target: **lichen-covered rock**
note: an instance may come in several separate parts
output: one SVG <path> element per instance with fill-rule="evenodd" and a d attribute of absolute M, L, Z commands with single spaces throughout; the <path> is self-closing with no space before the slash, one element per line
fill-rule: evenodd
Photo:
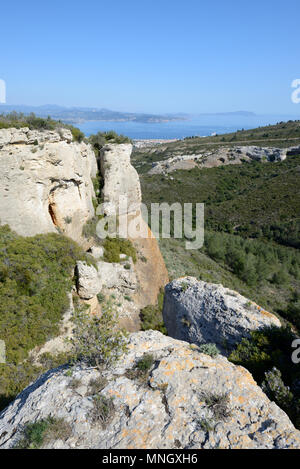
<path fill-rule="evenodd" d="M 281 326 L 280 321 L 272 314 L 264 310 L 257 305 L 241 295 L 220 285 L 213 284 L 200 281 L 193 277 L 187 277 L 172 281 L 165 288 L 165 292 L 163 312 L 163 317 L 168 333 L 172 337 L 200 345 L 204 343 L 215 343 L 223 354 L 227 355 L 243 337 L 249 337 L 251 331 L 270 326 Z"/>
<path fill-rule="evenodd" d="M 91 178 L 96 176 L 97 168 L 95 156 L 91 146 L 84 143 L 72 142 L 72 133 L 67 129 L 60 129 L 56 131 L 40 131 L 24 128 L 20 129 L 0 129 L 0 224 L 8 224 L 14 231 L 23 236 L 31 236 L 36 234 L 60 231 L 80 243 L 83 224 L 94 215 L 94 209 L 92 201 L 94 190 Z"/>
<path fill-rule="evenodd" d="M 285 413 L 275 403 L 271 402 L 257 385 L 248 371 L 232 364 L 223 356 L 212 358 L 199 352 L 195 346 L 167 337 L 156 331 L 147 331 L 130 335 L 129 351 L 112 370 L 101 372 L 92 368 L 76 367 L 71 376 L 64 367 L 47 372 L 21 393 L 11 405 L 0 414 L 0 448 L 12 448 L 21 437 L 25 425 L 50 416 L 63 419 L 71 426 L 71 434 L 48 442 L 47 448 L 165 449 L 184 448 L 192 449 L 210 448 L 300 448 L 300 432 L 296 430 Z M 98 395 L 113 399 L 113 408 L 103 425 L 95 407 Z M 144 373 L 137 375 L 134 367 L 143 356 L 149 353 L 153 354 L 154 364 Z M 101 377 L 103 389 L 97 392 L 91 381 Z"/>

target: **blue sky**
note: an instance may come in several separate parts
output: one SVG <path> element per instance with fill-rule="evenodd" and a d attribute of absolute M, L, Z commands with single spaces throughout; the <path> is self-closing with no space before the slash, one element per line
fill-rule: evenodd
<path fill-rule="evenodd" d="M 248 110 L 260 113 L 300 114 L 300 104 L 296 105 L 291 102 L 291 81 L 300 77 L 299 21 L 300 0 L 233 0 L 202 1 L 198 0 L 114 0 L 56 1 L 22 1 L 1 2 L 0 13 L 1 17 L 0 36 L 1 41 L 0 76 L 7 83 L 7 104 L 53 104 L 104 107 L 117 110 L 140 112 L 210 112 Z"/>

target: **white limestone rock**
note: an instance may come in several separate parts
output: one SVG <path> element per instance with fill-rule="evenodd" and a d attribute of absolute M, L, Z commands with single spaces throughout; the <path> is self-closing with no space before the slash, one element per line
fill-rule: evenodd
<path fill-rule="evenodd" d="M 71 132 L 67 129 L 60 129 L 56 131 L 41 131 L 24 129 L 0 129 L 0 224 L 8 224 L 14 231 L 23 236 L 32 236 L 36 234 L 60 231 L 80 243 L 83 225 L 95 214 L 92 199 L 95 195 L 91 177 L 96 177 L 97 165 L 94 153 L 91 146 L 84 143 L 72 142 Z"/>
<path fill-rule="evenodd" d="M 101 291 L 102 287 L 102 283 L 99 275 L 97 269 L 93 265 L 89 265 L 83 261 L 77 261 L 76 266 L 76 275 L 77 291 L 79 295 L 82 299 L 91 299 Z"/>
<path fill-rule="evenodd" d="M 108 216 L 113 215 L 117 212 L 121 215 L 130 215 L 134 216 L 140 211 L 141 197 L 141 191 L 139 177 L 135 169 L 131 164 L 130 159 L 132 148 L 132 144 L 107 144 L 101 149 L 100 158 L 101 170 L 104 180 L 104 186 L 102 190 L 103 202 L 103 214 Z M 127 201 L 127 206 L 120 205 L 120 199 L 125 197 Z"/>
<path fill-rule="evenodd" d="M 99 259 L 103 257 L 104 253 L 104 248 L 101 246 L 93 246 L 89 249 L 89 253 L 96 259 Z"/>
<path fill-rule="evenodd" d="M 133 291 L 137 289 L 138 284 L 133 262 L 130 257 L 129 260 L 125 263 L 110 263 L 103 261 L 97 262 L 98 274 L 101 279 L 103 286 L 107 288 L 115 288 L 123 291 L 129 290 Z"/>

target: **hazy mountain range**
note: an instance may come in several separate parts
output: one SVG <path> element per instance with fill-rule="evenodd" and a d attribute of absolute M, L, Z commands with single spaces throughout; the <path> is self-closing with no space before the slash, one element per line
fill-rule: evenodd
<path fill-rule="evenodd" d="M 43 105 L 39 106 L 21 105 L 5 105 L 0 105 L 0 113 L 8 113 L 14 111 L 28 114 L 32 112 L 41 117 L 45 117 L 50 116 L 54 119 L 76 124 L 88 121 L 132 121 L 144 123 L 166 122 L 173 121 L 187 120 L 193 116 L 185 113 L 154 114 L 144 113 L 135 113 L 115 111 L 103 108 L 75 107 L 67 107 L 56 105 Z M 238 112 L 210 113 L 201 113 L 196 115 L 251 115 L 255 114 L 247 111 L 236 111 Z"/>

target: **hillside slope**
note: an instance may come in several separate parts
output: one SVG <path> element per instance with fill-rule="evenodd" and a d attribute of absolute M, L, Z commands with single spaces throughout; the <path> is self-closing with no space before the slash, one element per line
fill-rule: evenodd
<path fill-rule="evenodd" d="M 148 158 L 161 158 L 163 152 L 174 151 L 199 151 L 192 146 L 204 141 L 208 143 L 228 141 L 228 145 L 235 144 L 229 141 L 233 137 L 241 137 L 248 143 L 252 135 L 262 137 L 264 145 L 270 143 L 267 139 L 271 136 L 281 139 L 278 146 L 287 147 L 289 138 L 300 138 L 300 123 L 296 121 L 238 133 L 214 137 L 189 139 L 153 149 L 143 155 L 145 167 L 141 160 L 136 164 L 140 173 L 143 201 L 149 208 L 151 203 L 173 202 L 188 203 L 205 203 L 205 245 L 201 250 L 185 251 L 183 242 L 179 239 L 161 240 L 160 244 L 171 278 L 189 274 L 210 282 L 221 283 L 253 299 L 266 308 L 281 315 L 300 328 L 300 259 L 299 255 L 300 223 L 300 194 L 299 187 L 300 165 L 300 152 L 289 156 L 283 161 L 263 163 L 255 161 L 210 168 L 195 167 L 189 170 L 177 170 L 169 174 L 146 174 L 144 170 L 149 166 Z"/>

